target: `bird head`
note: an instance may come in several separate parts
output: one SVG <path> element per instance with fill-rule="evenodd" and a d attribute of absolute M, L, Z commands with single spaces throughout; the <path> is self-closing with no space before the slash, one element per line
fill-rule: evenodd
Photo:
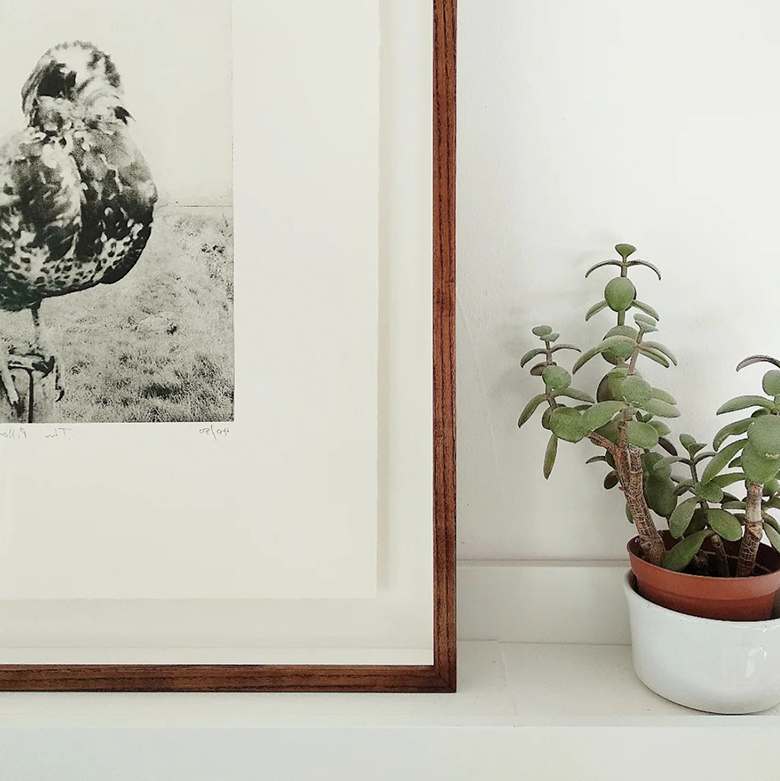
<path fill-rule="evenodd" d="M 114 122 L 126 123 L 130 115 L 124 106 L 124 97 L 121 79 L 112 59 L 92 44 L 81 42 L 61 44 L 51 49 L 42 56 L 22 89 L 22 105 L 28 124 L 46 132 L 57 132 L 70 127 L 91 126 Z"/>

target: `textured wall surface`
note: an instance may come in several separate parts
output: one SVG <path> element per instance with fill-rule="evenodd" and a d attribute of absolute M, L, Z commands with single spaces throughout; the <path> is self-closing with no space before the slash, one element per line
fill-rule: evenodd
<path fill-rule="evenodd" d="M 660 339 L 677 352 L 681 367 L 668 372 L 652 363 L 645 376 L 677 395 L 684 417 L 676 429 L 709 439 L 723 422 L 713 412 L 728 397 L 760 389 L 760 368 L 734 374 L 736 362 L 753 351 L 780 354 L 780 332 L 776 305 L 780 250 L 776 237 L 780 171 L 780 91 L 777 86 L 780 6 L 768 0 L 663 0 L 629 3 L 618 0 L 460 0 L 459 251 L 459 529 L 461 558 L 476 559 L 612 558 L 621 556 L 630 533 L 617 491 L 607 494 L 600 486 L 603 469 L 582 463 L 596 449 L 589 445 L 562 446 L 558 466 L 549 483 L 540 476 L 545 437 L 538 424 L 517 431 L 517 415 L 540 383 L 518 367 L 518 359 L 532 344 L 529 328 L 548 320 L 569 341 L 593 344 L 611 324 L 606 313 L 584 325 L 584 311 L 600 298 L 609 270 L 582 279 L 589 264 L 609 257 L 616 241 L 630 241 L 665 273 L 660 284 L 649 271 L 635 274 L 641 297 L 657 308 L 662 316 Z M 594 363 L 590 378 L 607 365 Z"/>

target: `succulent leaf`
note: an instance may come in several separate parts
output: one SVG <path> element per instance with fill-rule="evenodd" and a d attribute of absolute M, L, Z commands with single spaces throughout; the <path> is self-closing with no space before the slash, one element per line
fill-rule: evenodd
<path fill-rule="evenodd" d="M 682 537 L 689 526 L 699 502 L 698 497 L 692 497 L 680 503 L 676 508 L 672 514 L 669 521 L 669 528 L 670 532 L 674 538 L 678 539 Z"/>
<path fill-rule="evenodd" d="M 780 458 L 767 458 L 756 451 L 752 444 L 748 442 L 743 449 L 741 458 L 743 471 L 750 482 L 762 485 L 771 480 L 776 478 L 780 467 Z"/>
<path fill-rule="evenodd" d="M 780 457 L 780 416 L 774 415 L 768 415 L 753 419 L 747 430 L 748 439 L 756 452 L 767 458 L 776 458 Z"/>
<path fill-rule="evenodd" d="M 644 313 L 649 315 L 655 319 L 656 321 L 660 321 L 660 316 L 654 308 L 647 304 L 638 300 L 634 300 L 632 307 L 640 309 Z"/>
<path fill-rule="evenodd" d="M 550 476 L 555 464 L 558 447 L 558 439 L 555 434 L 551 434 L 546 450 L 544 459 L 543 472 L 545 479 L 549 479 Z"/>
<path fill-rule="evenodd" d="M 636 252 L 636 247 L 630 244 L 624 243 L 620 243 L 615 246 L 615 249 L 624 261 L 631 255 Z"/>
<path fill-rule="evenodd" d="M 704 471 L 701 478 L 701 482 L 705 484 L 711 482 L 731 461 L 744 447 L 748 443 L 745 439 L 732 443 L 716 453 L 710 461 Z"/>
<path fill-rule="evenodd" d="M 656 398 L 651 398 L 650 400 L 638 406 L 642 409 L 658 417 L 669 418 L 676 418 L 680 416 L 680 412 L 675 406 Z"/>
<path fill-rule="evenodd" d="M 762 382 L 762 387 L 765 393 L 769 396 L 775 397 L 775 396 L 780 395 L 780 370 L 775 369 L 767 372 L 764 376 Z"/>
<path fill-rule="evenodd" d="M 611 421 L 614 416 L 626 406 L 623 402 L 617 401 L 608 401 L 595 404 L 583 413 L 582 420 L 588 432 L 601 428 Z"/>
<path fill-rule="evenodd" d="M 659 435 L 656 429 L 648 423 L 644 423 L 637 421 L 632 421 L 627 424 L 626 430 L 628 441 L 633 445 L 642 449 L 649 450 L 656 446 L 659 440 Z"/>
<path fill-rule="evenodd" d="M 744 395 L 732 399 L 724 403 L 718 410 L 716 414 L 725 414 L 742 410 L 757 406 L 766 409 L 771 410 L 773 405 L 769 400 L 761 396 L 749 395 Z"/>
<path fill-rule="evenodd" d="M 748 428 L 754 419 L 750 418 L 738 421 L 725 425 L 715 436 L 713 440 L 713 447 L 718 451 L 725 440 L 732 436 L 738 436 L 747 432 Z"/>
<path fill-rule="evenodd" d="M 780 551 L 780 533 L 776 528 L 766 521 L 763 524 L 763 529 L 771 545 L 778 551 Z"/>
<path fill-rule="evenodd" d="M 707 521 L 710 527 L 722 538 L 733 542 L 740 540 L 742 536 L 742 527 L 738 520 L 730 513 L 725 510 L 718 508 L 711 508 L 706 511 Z"/>
<path fill-rule="evenodd" d="M 653 264 L 647 261 L 637 259 L 637 260 L 628 261 L 627 265 L 630 267 L 637 266 L 643 266 L 649 268 L 656 273 L 656 274 L 660 282 L 662 276 L 660 270 Z"/>
<path fill-rule="evenodd" d="M 682 572 L 688 566 L 700 549 L 704 541 L 710 532 L 706 530 L 702 530 L 684 538 L 679 542 L 669 551 L 664 559 L 662 566 L 666 569 L 678 572 Z"/>
<path fill-rule="evenodd" d="M 572 409 L 563 407 L 559 407 L 552 412 L 550 419 L 551 432 L 560 439 L 571 442 L 580 442 L 588 433 L 582 419 L 582 415 L 579 411 Z"/>
<path fill-rule="evenodd" d="M 600 268 L 608 266 L 617 266 L 618 268 L 622 268 L 622 263 L 616 260 L 605 260 L 594 265 L 589 268 L 585 275 L 585 278 L 588 278 L 592 272 Z"/>
<path fill-rule="evenodd" d="M 554 393 L 554 397 L 565 397 L 590 404 L 594 404 L 595 400 L 590 395 L 583 391 L 570 387 L 564 389 Z"/>
<path fill-rule="evenodd" d="M 606 286 L 604 296 L 608 306 L 614 311 L 619 313 L 627 311 L 630 308 L 636 297 L 636 288 L 631 280 L 626 277 L 614 277 Z"/>
<path fill-rule="evenodd" d="M 591 307 L 586 314 L 585 319 L 586 322 L 590 320 L 596 314 L 605 309 L 608 305 L 606 301 L 601 301 Z"/>

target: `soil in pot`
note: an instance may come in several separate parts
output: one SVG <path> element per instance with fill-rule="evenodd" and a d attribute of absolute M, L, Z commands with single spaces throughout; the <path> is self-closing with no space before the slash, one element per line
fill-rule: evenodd
<path fill-rule="evenodd" d="M 730 577 L 717 577 L 690 572 L 676 573 L 651 564 L 642 559 L 638 538 L 634 538 L 628 545 L 631 567 L 637 579 L 637 592 L 648 601 L 677 612 L 700 617 L 732 621 L 762 621 L 771 617 L 775 594 L 780 588 L 780 554 L 769 546 L 762 544 L 759 549 L 755 576 L 742 578 Z M 735 572 L 740 543 L 724 541 L 732 572 Z M 713 552 L 704 545 L 702 553 L 705 568 L 715 573 Z M 677 542 L 668 531 L 661 532 L 668 550 Z"/>

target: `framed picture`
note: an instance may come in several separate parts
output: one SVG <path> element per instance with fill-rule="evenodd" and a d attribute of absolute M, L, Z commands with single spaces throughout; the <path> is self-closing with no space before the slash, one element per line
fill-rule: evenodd
<path fill-rule="evenodd" d="M 455 0 L 174 0 L 108 4 L 95 0 L 0 0 L 4 25 L 15 32 L 0 56 L 0 126 L 5 134 L 0 166 L 0 690 L 98 691 L 453 691 L 456 687 L 454 324 L 455 268 Z"/>

